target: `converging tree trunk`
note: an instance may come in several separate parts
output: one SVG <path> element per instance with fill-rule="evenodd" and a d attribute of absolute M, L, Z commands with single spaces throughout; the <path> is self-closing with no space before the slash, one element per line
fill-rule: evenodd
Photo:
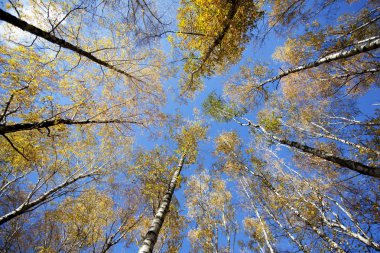
<path fill-rule="evenodd" d="M 172 197 L 177 184 L 178 179 L 184 164 L 185 159 L 186 155 L 184 153 L 180 159 L 176 170 L 173 175 L 169 185 L 167 191 L 163 197 L 159 208 L 148 231 L 145 236 L 143 243 L 138 252 L 141 253 L 152 253 L 154 246 L 157 241 L 159 233 L 165 219 L 165 217 L 168 212 Z"/>
<path fill-rule="evenodd" d="M 269 83 L 273 82 L 289 75 L 295 73 L 308 69 L 314 68 L 319 66 L 330 62 L 348 58 L 353 56 L 373 50 L 380 48 L 380 39 L 378 38 L 359 46 L 357 46 L 352 49 L 348 50 L 344 50 L 334 53 L 328 55 L 317 60 L 304 65 L 301 65 L 284 71 L 280 74 L 264 81 L 259 84 L 256 88 L 262 87 Z"/>
<path fill-rule="evenodd" d="M 314 148 L 301 143 L 276 136 L 266 131 L 266 129 L 259 125 L 255 124 L 248 120 L 248 125 L 254 128 L 260 129 L 262 132 L 272 140 L 282 144 L 289 147 L 294 148 L 303 152 L 320 158 L 334 163 L 341 166 L 352 170 L 364 175 L 372 176 L 373 177 L 380 178 L 380 168 L 366 165 L 362 163 L 358 162 L 352 160 L 339 157 L 332 154 L 319 149 Z"/>
<path fill-rule="evenodd" d="M 98 124 L 110 124 L 114 123 L 119 124 L 125 123 L 132 124 L 138 124 L 142 125 L 142 123 L 135 121 L 127 121 L 118 119 L 100 120 L 78 120 L 64 119 L 58 118 L 60 119 L 45 120 L 40 122 L 20 123 L 5 125 L 0 125 L 0 135 L 2 135 L 15 132 L 36 129 L 40 129 L 52 127 L 58 125 L 77 125 Z"/>
<path fill-rule="evenodd" d="M 55 36 L 52 33 L 44 31 L 39 28 L 32 25 L 0 9 L 0 19 L 34 35 L 44 39 L 52 43 L 75 52 L 82 56 L 83 56 L 94 62 L 107 68 L 115 71 L 129 78 L 139 81 L 141 80 L 122 70 L 112 65 L 107 62 L 96 57 L 90 52 L 85 51 L 79 47 L 74 45 L 69 42 Z"/>

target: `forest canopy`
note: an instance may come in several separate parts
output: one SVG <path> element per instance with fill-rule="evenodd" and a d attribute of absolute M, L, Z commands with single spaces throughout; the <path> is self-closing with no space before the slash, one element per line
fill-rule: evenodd
<path fill-rule="evenodd" d="M 42 253 L 65 252 L 156 252 L 203 252 L 210 253 L 259 252 L 380 252 L 380 6 L 378 1 L 362 0 L 124 0 L 4 0 L 0 7 L 0 252 L 31 252 Z"/>

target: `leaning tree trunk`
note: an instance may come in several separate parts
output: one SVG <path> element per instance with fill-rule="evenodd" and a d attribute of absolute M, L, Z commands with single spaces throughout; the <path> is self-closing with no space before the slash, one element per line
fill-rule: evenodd
<path fill-rule="evenodd" d="M 340 157 L 319 149 L 314 148 L 301 143 L 276 136 L 266 131 L 266 129 L 259 125 L 255 124 L 250 121 L 249 120 L 247 125 L 259 129 L 272 140 L 282 144 L 289 147 L 294 148 L 303 152 L 320 158 L 324 160 L 329 161 L 341 166 L 357 172 L 361 174 L 370 176 L 380 178 L 380 167 L 369 166 L 362 163 Z"/>
<path fill-rule="evenodd" d="M 69 42 L 55 36 L 51 32 L 47 32 L 20 19 L 0 9 L 0 20 L 2 20 L 17 27 L 22 30 L 44 39 L 52 43 L 75 52 L 82 56 L 83 56 L 94 62 L 107 68 L 115 71 L 126 76 L 127 77 L 138 81 L 142 81 L 141 80 L 122 70 L 112 65 L 105 61 L 100 59 L 95 56 L 90 52 L 86 51 L 79 47 L 74 45 Z"/>
<path fill-rule="evenodd" d="M 62 190 L 80 180 L 83 179 L 96 176 L 99 172 L 91 172 L 79 175 L 74 177 L 70 177 L 65 181 L 59 185 L 47 191 L 37 198 L 31 201 L 31 193 L 29 196 L 22 204 L 12 211 L 1 216 L 0 219 L 0 226 L 9 221 L 21 215 L 31 211 L 44 204 L 52 200 L 58 196 L 62 195 Z"/>
<path fill-rule="evenodd" d="M 283 78 L 291 74 L 299 72 L 305 70 L 317 67 L 323 64 L 329 63 L 330 62 L 348 58 L 353 56 L 373 50 L 380 48 L 380 39 L 375 39 L 363 45 L 361 45 L 349 50 L 344 50 L 334 53 L 328 55 L 317 60 L 304 65 L 298 66 L 284 71 L 280 74 L 276 76 L 266 80 L 257 85 L 256 87 L 263 87 L 267 84 Z"/>
<path fill-rule="evenodd" d="M 40 129 L 52 127 L 59 125 L 76 125 L 99 124 L 113 124 L 111 123 L 120 124 L 126 123 L 131 124 L 137 124 L 142 125 L 142 122 L 134 121 L 127 121 L 118 119 L 100 120 L 89 120 L 91 119 L 83 120 L 76 120 L 57 118 L 59 119 L 44 120 L 40 122 L 19 123 L 6 125 L 0 125 L 0 135 L 22 131 L 37 129 Z"/>
<path fill-rule="evenodd" d="M 337 243 L 326 234 L 323 229 L 321 229 L 317 226 L 311 222 L 303 215 L 301 211 L 292 205 L 288 202 L 285 202 L 285 206 L 296 216 L 301 220 L 308 226 L 322 239 L 328 243 L 329 247 L 329 249 L 334 250 L 334 252 L 343 253 L 345 253 L 344 249 L 342 249 L 338 243 Z M 254 174 L 254 175 L 259 177 L 262 181 L 265 186 L 270 190 L 280 199 L 286 199 L 286 196 L 281 195 L 277 189 L 264 177 L 263 177 L 258 174 Z"/>
<path fill-rule="evenodd" d="M 165 194 L 161 202 L 160 206 L 146 235 L 145 236 L 143 243 L 138 252 L 141 253 L 152 253 L 154 246 L 157 241 L 159 233 L 165 219 L 165 217 L 168 212 L 170 204 L 174 191 L 176 187 L 177 181 L 184 164 L 185 159 L 185 155 L 182 155 L 176 170 L 173 175 L 171 181 Z"/>

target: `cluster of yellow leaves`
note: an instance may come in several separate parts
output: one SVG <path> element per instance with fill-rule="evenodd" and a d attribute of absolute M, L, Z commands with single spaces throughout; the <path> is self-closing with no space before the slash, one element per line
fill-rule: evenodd
<path fill-rule="evenodd" d="M 272 56 L 275 59 L 279 61 L 284 62 L 295 65 L 299 64 L 310 56 L 310 52 L 309 54 L 306 47 L 305 49 L 305 45 L 304 42 L 298 39 L 292 38 L 291 38 L 286 41 L 284 46 L 280 47 L 277 47 L 275 51 Z"/>
<path fill-rule="evenodd" d="M 238 176 L 241 172 L 245 171 L 244 165 L 239 161 L 239 157 L 241 153 L 241 142 L 239 137 L 236 132 L 224 132 L 219 135 L 215 140 L 215 150 L 214 154 L 223 160 L 223 166 L 222 168 L 224 172 L 233 177 Z"/>
<path fill-rule="evenodd" d="M 203 126 L 200 122 L 195 122 L 188 126 L 182 128 L 180 133 L 176 136 L 176 139 L 178 147 L 178 153 L 187 155 L 186 156 L 186 162 L 189 163 L 194 163 L 196 160 L 198 153 L 198 143 L 206 138 L 207 131 L 207 127 Z"/>
<path fill-rule="evenodd" d="M 50 213 L 49 214 L 48 218 L 62 224 L 64 233 L 62 236 L 66 236 L 66 238 L 68 245 L 74 245 L 79 242 L 84 246 L 89 246 L 105 239 L 105 231 L 104 229 L 116 219 L 113 208 L 114 203 L 112 199 L 103 192 L 100 192 L 92 188 L 86 191 L 76 198 L 67 198 L 60 204 L 57 210 Z"/>
<path fill-rule="evenodd" d="M 174 42 L 176 46 L 185 51 L 188 59 L 184 67 L 184 71 L 190 76 L 184 78 L 186 83 L 183 88 L 191 91 L 195 91 L 202 88 L 200 80 L 201 77 L 223 72 L 226 68 L 238 62 L 244 49 L 244 45 L 249 41 L 250 33 L 254 27 L 256 22 L 261 16 L 261 1 L 244 1 L 236 3 L 227 1 L 195 0 L 188 1 L 182 0 L 177 16 L 179 32 L 178 35 L 178 42 Z"/>
<path fill-rule="evenodd" d="M 240 141 L 239 137 L 236 132 L 224 132 L 219 135 L 215 140 L 215 154 L 218 155 L 225 155 L 227 156 L 235 154 L 235 156 L 238 152 L 238 149 L 240 145 Z"/>
<path fill-rule="evenodd" d="M 245 218 L 243 222 L 245 231 L 255 240 L 262 244 L 265 244 L 264 231 L 264 229 L 270 239 L 273 237 L 270 232 L 269 228 L 265 221 L 263 220 L 260 221 L 259 218 Z"/>
<path fill-rule="evenodd" d="M 191 245 L 194 250 L 197 250 L 194 252 L 212 252 L 213 250 L 212 240 L 214 236 L 214 231 L 213 231 L 209 228 L 196 228 L 198 229 L 193 229 L 188 232 L 188 238 L 190 239 Z"/>
<path fill-rule="evenodd" d="M 136 156 L 134 164 L 129 168 L 128 173 L 131 177 L 139 181 L 139 183 L 141 186 L 141 192 L 147 204 L 151 205 L 153 209 L 157 209 L 160 203 L 162 197 L 167 190 L 167 186 L 171 179 L 171 176 L 175 169 L 177 159 L 174 155 L 169 155 L 165 147 L 159 146 L 149 151 L 139 152 Z"/>

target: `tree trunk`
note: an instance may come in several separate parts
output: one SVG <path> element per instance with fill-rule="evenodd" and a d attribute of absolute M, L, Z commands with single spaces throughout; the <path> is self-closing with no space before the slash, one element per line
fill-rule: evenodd
<path fill-rule="evenodd" d="M 305 253 L 309 253 L 310 252 L 296 237 L 292 235 L 290 231 L 279 221 L 268 207 L 263 204 L 263 207 L 265 210 L 270 216 L 279 226 L 293 242 L 297 245 L 300 250 L 301 251 Z"/>
<path fill-rule="evenodd" d="M 318 236 L 329 244 L 329 249 L 332 249 L 336 252 L 340 253 L 344 253 L 347 251 L 345 251 L 334 241 L 326 234 L 325 234 L 323 230 L 319 229 L 316 225 L 312 224 L 301 212 L 292 205 L 286 201 L 285 206 L 290 209 L 291 212 L 299 218 L 315 232 Z M 277 190 L 266 178 L 261 176 L 258 174 L 253 174 L 256 176 L 260 177 L 265 186 L 269 188 L 278 198 L 282 199 L 286 199 L 286 196 L 281 195 Z"/>
<path fill-rule="evenodd" d="M 339 157 L 324 151 L 299 143 L 300 142 L 291 141 L 287 139 L 278 137 L 266 131 L 266 129 L 259 125 L 253 124 L 250 120 L 248 125 L 259 129 L 271 139 L 286 146 L 297 149 L 305 153 L 307 153 L 320 158 L 324 160 L 329 161 L 341 166 L 352 170 L 364 175 L 372 176 L 373 177 L 380 178 L 380 168 L 376 167 L 368 166 L 362 163 L 347 159 Z"/>
<path fill-rule="evenodd" d="M 334 61 L 351 57 L 361 53 L 367 52 L 379 48 L 380 46 L 380 39 L 376 39 L 366 44 L 361 45 L 349 50 L 344 50 L 334 53 L 328 55 L 310 63 L 292 68 L 284 71 L 280 74 L 276 76 L 266 80 L 260 83 L 256 88 L 262 87 L 269 83 L 273 82 L 289 75 L 295 73 L 308 69 L 316 67 L 321 65 L 327 63 Z"/>
<path fill-rule="evenodd" d="M 162 201 L 160 206 L 146 235 L 144 239 L 143 243 L 138 252 L 141 253 L 149 253 L 153 252 L 154 245 L 157 241 L 159 233 L 164 221 L 166 215 L 169 209 L 170 204 L 174 191 L 176 187 L 177 181 L 183 167 L 185 159 L 185 155 L 182 155 L 180 159 L 176 170 L 173 175 L 170 183 L 168 187 L 167 191 L 163 197 Z"/>
<path fill-rule="evenodd" d="M 22 204 L 14 210 L 0 217 L 0 226 L 5 223 L 23 214 L 35 209 L 41 205 L 53 199 L 58 196 L 62 195 L 62 194 L 61 190 L 73 184 L 79 180 L 82 179 L 95 176 L 99 173 L 95 172 L 91 172 L 91 173 L 82 174 L 75 177 L 68 178 L 66 181 L 61 184 L 42 194 L 41 196 L 34 200 L 30 200 L 31 195 L 29 195 L 28 199 L 25 200 L 23 204 Z"/>
<path fill-rule="evenodd" d="M 24 31 L 28 32 L 46 40 L 61 47 L 68 49 L 77 53 L 80 55 L 85 57 L 98 64 L 124 75 L 129 78 L 139 81 L 141 80 L 124 71 L 119 69 L 100 59 L 96 57 L 91 53 L 84 50 L 64 40 L 59 38 L 48 32 L 44 31 L 39 28 L 32 25 L 0 9 L 0 19 L 17 27 Z"/>
<path fill-rule="evenodd" d="M 52 127 L 58 125 L 76 125 L 97 124 L 108 124 L 115 123 L 120 124 L 124 123 L 133 124 L 143 124 L 136 121 L 127 121 L 115 119 L 105 120 L 85 120 L 79 121 L 68 119 L 53 119 L 51 120 L 47 120 L 39 122 L 24 123 L 20 123 L 7 125 L 0 125 L 0 135 L 4 135 L 4 134 L 27 130 L 47 128 Z"/>
<path fill-rule="evenodd" d="M 251 206 L 253 209 L 262 227 L 264 237 L 265 241 L 270 253 L 274 253 L 273 247 L 272 246 L 269 240 L 268 234 L 267 233 L 262 219 L 260 213 L 259 215 L 258 209 L 253 203 L 252 199 L 249 193 L 246 188 L 248 187 L 248 183 L 244 176 L 243 175 L 243 180 L 240 179 L 240 182 L 246 195 L 250 202 Z"/>

